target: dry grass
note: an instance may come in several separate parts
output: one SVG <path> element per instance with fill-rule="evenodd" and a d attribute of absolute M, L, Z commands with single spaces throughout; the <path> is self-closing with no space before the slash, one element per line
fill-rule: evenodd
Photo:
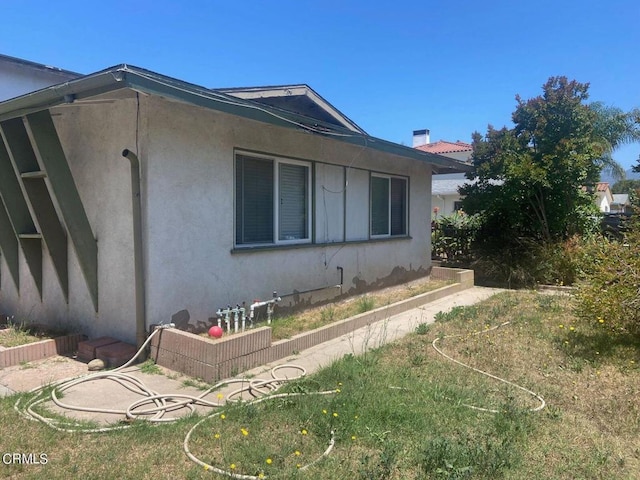
<path fill-rule="evenodd" d="M 401 341 L 370 351 L 366 357 L 348 356 L 291 387 L 299 391 L 315 391 L 340 387 L 342 393 L 332 396 L 296 397 L 300 401 L 276 400 L 262 403 L 254 409 L 240 406 L 224 422 L 210 418 L 194 434 L 193 451 L 198 457 L 224 468 L 234 461 L 240 473 L 276 473 L 270 478 L 367 479 L 530 479 L 635 479 L 640 471 L 640 345 L 637 338 L 610 331 L 607 325 L 579 323 L 572 315 L 570 297 L 521 292 L 502 294 L 480 304 L 444 314 L 422 335 L 410 335 Z M 0 399 L 0 452 L 47 452 L 50 463 L 39 466 L 0 465 L 0 477 L 31 478 L 220 478 L 188 461 L 181 449 L 184 436 L 196 420 L 189 419 L 156 428 L 140 425 L 131 430 L 101 435 L 58 434 L 44 425 L 22 419 L 11 409 L 15 399 Z M 537 404 L 524 392 L 501 384 L 446 361 L 431 348 L 432 339 L 452 335 L 439 343 L 450 356 L 515 382 L 544 396 L 548 406 L 538 414 L 525 411 Z M 317 456 L 326 443 L 328 430 L 336 428 L 337 446 L 328 458 L 305 473 L 295 470 L 295 450 L 299 450 L 306 461 Z M 499 409 L 496 415 L 469 410 L 463 403 Z M 233 443 L 222 443 L 215 438 L 216 432 L 234 438 Z M 510 324 L 489 332 L 483 331 L 506 321 Z M 302 427 L 309 430 L 309 437 L 300 437 Z M 274 465 L 288 469 L 284 476 Z M 248 428 L 249 435 L 243 436 L 241 428 Z"/>
<path fill-rule="evenodd" d="M 55 338 L 55 333 L 47 331 L 41 328 L 33 327 L 17 323 L 10 323 L 1 327 L 0 328 L 0 346 L 7 348 L 19 346 L 52 338 Z"/>
<path fill-rule="evenodd" d="M 346 299 L 326 305 L 307 309 L 294 315 L 274 319 L 272 323 L 272 336 L 273 340 L 285 339 L 297 334 L 319 328 L 339 320 L 345 319 L 360 313 L 393 303 L 441 288 L 452 283 L 447 281 L 424 278 L 409 283 L 376 291 Z"/>

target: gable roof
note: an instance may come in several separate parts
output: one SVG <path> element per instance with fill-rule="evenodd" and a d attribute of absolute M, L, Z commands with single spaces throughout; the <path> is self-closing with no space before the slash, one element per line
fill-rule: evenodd
<path fill-rule="evenodd" d="M 629 194 L 612 194 L 613 199 L 613 203 L 621 205 L 626 205 L 630 204 L 629 198 Z"/>
<path fill-rule="evenodd" d="M 451 142 L 443 140 L 439 140 L 439 141 L 422 145 L 415 147 L 416 149 L 427 152 L 437 154 L 453 153 L 462 152 L 469 152 L 473 151 L 472 145 L 461 141 Z"/>
<path fill-rule="evenodd" d="M 66 78 L 77 78 L 83 75 L 82 74 L 59 68 L 42 64 L 35 62 L 14 57 L 2 54 L 0 54 L 0 62 L 2 63 L 9 64 L 31 70 L 41 71 L 57 75 Z"/>
<path fill-rule="evenodd" d="M 311 118 L 346 128 L 355 132 L 365 134 L 367 133 L 305 83 L 295 85 L 267 86 L 229 88 L 217 88 L 211 90 L 228 94 L 238 98 L 247 99 L 266 105 L 302 115 Z"/>
<path fill-rule="evenodd" d="M 158 96 L 262 122 L 333 138 L 337 140 L 431 164 L 434 173 L 457 172 L 467 171 L 471 168 L 462 162 L 381 139 L 347 128 L 251 100 L 241 98 L 169 77 L 134 66 L 122 64 L 101 71 L 4 101 L 0 103 L 0 121 L 18 117 L 62 104 L 89 100 L 101 95 L 120 90 L 127 89 Z"/>

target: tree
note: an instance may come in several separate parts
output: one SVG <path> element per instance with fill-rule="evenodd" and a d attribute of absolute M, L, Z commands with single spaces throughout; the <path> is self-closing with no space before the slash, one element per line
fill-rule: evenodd
<path fill-rule="evenodd" d="M 625 173 L 623 167 L 614 160 L 612 156 L 613 151 L 621 145 L 640 141 L 640 110 L 635 109 L 627 113 L 616 107 L 606 106 L 601 102 L 594 102 L 589 106 L 596 114 L 594 128 L 596 136 L 604 147 L 604 152 L 601 158 L 598 160 L 603 170 L 608 172 L 618 181 L 625 180 Z"/>
<path fill-rule="evenodd" d="M 604 140 L 608 137 L 597 127 L 598 112 L 584 103 L 588 96 L 588 85 L 569 80 L 565 77 L 552 77 L 544 84 L 542 95 L 526 101 L 516 95 L 517 107 L 512 116 L 515 128 L 497 130 L 490 126 L 484 139 L 478 132 L 473 134 L 473 161 L 475 169 L 470 178 L 477 177 L 476 182 L 460 189 L 464 198 L 463 209 L 470 214 L 483 212 L 485 220 L 485 237 L 498 238 L 508 243 L 513 239 L 522 237 L 550 242 L 563 239 L 574 233 L 581 233 L 588 229 L 589 219 L 595 207 L 589 193 L 581 187 L 596 184 L 603 165 L 601 160 L 610 147 Z"/>
<path fill-rule="evenodd" d="M 611 192 L 614 194 L 629 194 L 636 191 L 640 190 L 640 180 L 634 180 L 626 179 L 616 182 L 611 188 Z"/>

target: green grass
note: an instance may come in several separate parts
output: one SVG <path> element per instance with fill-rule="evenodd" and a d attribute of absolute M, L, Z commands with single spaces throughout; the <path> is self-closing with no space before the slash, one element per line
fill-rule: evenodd
<path fill-rule="evenodd" d="M 226 407 L 224 415 L 205 418 L 194 431 L 189 447 L 193 454 L 213 466 L 243 474 L 286 479 L 514 479 L 537 478 L 564 479 L 632 479 L 640 470 L 639 339 L 609 331 L 605 326 L 581 324 L 572 314 L 570 297 L 521 292 L 498 295 L 476 306 L 457 308 L 454 313 L 439 315 L 439 322 L 402 340 L 368 352 L 366 356 L 347 355 L 316 374 L 287 385 L 283 390 L 295 393 L 340 390 L 334 394 L 275 398 L 256 405 L 245 403 Z M 59 434 L 43 425 L 20 418 L 13 409 L 15 397 L 0 399 L 1 452 L 46 452 L 50 462 L 43 466 L 0 465 L 0 475 L 21 478 L 222 478 L 188 460 L 181 449 L 185 434 L 202 418 L 191 418 L 153 428 L 141 423 L 126 431 L 99 435 Z M 528 394 L 465 369 L 444 359 L 433 350 L 430 342 L 440 336 L 439 346 L 450 356 L 510 380 L 541 394 L 549 405 L 539 413 L 529 411 L 539 404 Z M 336 445 L 329 457 L 301 472 L 301 468 L 317 459 L 328 445 L 333 430 Z M 465 404 L 497 409 L 497 415 L 470 409 Z M 486 330 L 509 320 L 509 324 L 491 331 Z"/>

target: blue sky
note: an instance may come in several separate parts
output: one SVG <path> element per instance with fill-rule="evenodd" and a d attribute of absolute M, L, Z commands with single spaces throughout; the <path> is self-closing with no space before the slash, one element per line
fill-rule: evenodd
<path fill-rule="evenodd" d="M 568 0 L 516 2 L 510 1 L 348 1 L 258 1 L 246 2 L 141 0 L 121 1 L 65 1 L 3 0 L 0 53 L 88 74 L 119 63 L 127 63 L 208 87 L 222 87 L 306 83 L 372 135 L 410 146 L 413 129 L 430 128 L 432 142 L 440 139 L 470 141 L 472 131 L 485 132 L 487 125 L 510 126 L 516 93 L 527 99 L 540 93 L 542 84 L 551 76 L 562 75 L 590 84 L 590 98 L 627 110 L 640 106 L 640 2 L 636 0 Z M 620 148 L 613 156 L 628 169 L 640 155 L 640 144 Z"/>

